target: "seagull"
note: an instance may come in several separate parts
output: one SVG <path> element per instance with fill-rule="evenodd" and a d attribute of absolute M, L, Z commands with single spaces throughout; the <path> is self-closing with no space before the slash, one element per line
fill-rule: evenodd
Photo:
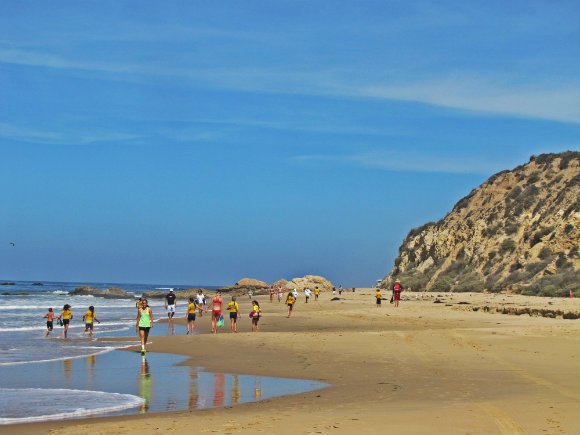
<path fill-rule="evenodd" d="M 15 243 L 13 242 L 8 243 L 14 247 L 15 245 Z"/>

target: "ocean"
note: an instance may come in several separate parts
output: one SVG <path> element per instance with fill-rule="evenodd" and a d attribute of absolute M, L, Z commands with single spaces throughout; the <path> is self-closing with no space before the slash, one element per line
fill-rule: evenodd
<path fill-rule="evenodd" d="M 69 296 L 69 292 L 80 286 L 90 286 L 100 289 L 119 287 L 137 296 L 160 287 L 186 288 L 197 287 L 213 289 L 218 287 L 160 284 L 84 283 L 70 282 L 43 282 L 41 286 L 31 282 L 18 281 L 11 285 L 0 285 L 0 425 L 38 421 L 136 413 L 199 409 L 232 405 L 323 388 L 325 384 L 314 381 L 207 372 L 204 368 L 179 365 L 186 359 L 182 356 L 150 353 L 145 359 L 138 352 L 114 351 L 139 344 L 135 331 L 136 308 L 134 299 L 107 299 L 90 296 Z M 65 303 L 72 306 L 73 317 L 67 339 L 63 339 L 63 328 L 55 324 L 54 331 L 46 338 L 46 321 L 43 317 L 51 306 L 57 316 Z M 93 338 L 84 335 L 83 315 L 91 304 L 95 307 L 96 316 L 102 323 L 96 324 Z M 153 328 L 150 343 L 157 336 L 185 333 L 185 328 L 177 326 L 174 331 L 168 327 Z M 163 299 L 149 299 L 156 319 L 166 318 Z"/>
<path fill-rule="evenodd" d="M 69 292 L 80 286 L 90 286 L 100 289 L 119 287 L 137 296 L 160 287 L 189 288 L 195 286 L 183 286 L 167 284 L 86 283 L 70 282 L 44 282 L 40 285 L 26 281 L 18 281 L 11 285 L 0 285 L 0 366 L 83 357 L 106 352 L 133 344 L 134 340 L 124 343 L 95 340 L 116 337 L 136 337 L 134 331 L 136 311 L 134 299 L 107 299 L 90 296 L 70 296 Z M 43 317 L 51 306 L 58 316 L 65 304 L 71 305 L 74 318 L 69 328 L 69 339 L 63 340 L 62 329 L 55 323 L 54 331 L 46 338 L 46 321 Z M 95 323 L 95 332 L 92 340 L 83 334 L 84 328 L 82 317 L 91 304 L 95 307 L 96 316 L 102 323 Z M 165 316 L 163 300 L 150 300 L 150 304 L 157 319 Z"/>

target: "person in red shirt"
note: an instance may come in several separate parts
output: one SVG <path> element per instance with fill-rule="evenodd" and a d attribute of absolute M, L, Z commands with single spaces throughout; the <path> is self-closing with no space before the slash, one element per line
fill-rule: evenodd
<path fill-rule="evenodd" d="M 218 291 L 212 299 L 212 333 L 217 333 L 218 327 L 218 322 L 222 314 L 222 309 L 223 299 L 221 296 L 221 292 Z"/>

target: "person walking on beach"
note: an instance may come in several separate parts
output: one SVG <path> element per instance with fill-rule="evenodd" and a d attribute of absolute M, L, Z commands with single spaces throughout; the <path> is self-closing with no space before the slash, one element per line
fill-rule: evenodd
<path fill-rule="evenodd" d="M 277 294 L 278 302 L 281 302 L 283 292 L 283 288 L 280 286 L 277 291 Z"/>
<path fill-rule="evenodd" d="M 211 322 L 212 326 L 212 333 L 217 333 L 218 327 L 218 323 L 222 314 L 222 308 L 223 300 L 221 296 L 221 292 L 219 290 L 212 299 L 212 318 Z"/>
<path fill-rule="evenodd" d="M 194 330 L 195 326 L 196 314 L 196 309 L 199 309 L 200 313 L 203 311 L 208 311 L 198 305 L 197 301 L 194 297 L 190 297 L 187 310 L 185 317 L 187 320 L 187 334 L 192 334 Z"/>
<path fill-rule="evenodd" d="M 53 330 L 53 323 L 55 315 L 51 306 L 49 309 L 48 307 L 48 312 L 42 317 L 47 319 L 46 325 L 47 327 L 47 331 L 45 336 L 48 336 Z"/>
<path fill-rule="evenodd" d="M 145 356 L 146 350 L 145 346 L 146 346 L 150 330 L 153 326 L 154 322 L 153 314 L 151 309 L 148 305 L 147 299 L 143 299 L 141 305 L 140 309 L 138 311 L 136 321 L 136 330 L 139 335 L 141 343 L 141 354 Z"/>
<path fill-rule="evenodd" d="M 291 316 L 293 308 L 294 303 L 296 302 L 296 298 L 294 296 L 293 292 L 289 292 L 286 299 L 286 303 L 288 307 L 288 311 L 287 318 L 289 318 Z"/>
<path fill-rule="evenodd" d="M 204 311 L 208 311 L 206 310 L 205 309 L 205 297 L 202 290 L 199 290 L 197 295 L 196 296 L 196 304 L 197 302 L 199 316 L 202 317 L 203 310 Z"/>
<path fill-rule="evenodd" d="M 315 301 L 317 301 L 320 293 L 320 289 L 317 287 L 315 287 L 314 293 L 315 297 Z"/>
<path fill-rule="evenodd" d="M 259 320 L 261 316 L 261 309 L 259 304 L 258 301 L 254 300 L 252 302 L 252 310 L 251 314 L 252 326 L 252 332 L 257 332 L 259 328 L 258 325 Z"/>
<path fill-rule="evenodd" d="M 239 305 L 236 301 L 236 296 L 232 296 L 231 300 L 228 304 L 226 308 L 229 313 L 230 323 L 230 327 L 232 332 L 237 333 L 237 321 L 239 314 Z"/>
<path fill-rule="evenodd" d="M 311 295 L 311 290 L 308 288 L 307 287 L 304 291 L 305 297 L 305 303 L 308 303 L 308 301 Z"/>
<path fill-rule="evenodd" d="M 83 320 L 85 323 L 85 330 L 82 334 L 89 332 L 89 336 L 93 336 L 94 322 L 95 320 L 98 324 L 100 322 L 96 317 L 94 310 L 94 306 L 90 305 L 88 309 L 83 316 Z"/>
<path fill-rule="evenodd" d="M 67 336 L 70 322 L 73 318 L 73 314 L 71 310 L 71 306 L 69 304 L 65 304 L 61 313 L 59 317 L 59 320 L 61 320 L 64 327 L 64 337 L 66 340 Z"/>
<path fill-rule="evenodd" d="M 376 300 L 376 308 L 381 308 L 382 294 L 380 288 L 378 288 L 377 287 L 375 296 Z"/>
<path fill-rule="evenodd" d="M 169 321 L 169 323 L 173 323 L 173 318 L 175 314 L 176 310 L 176 296 L 173 288 L 171 288 L 168 293 L 165 297 L 165 308 L 166 308 Z"/>
<path fill-rule="evenodd" d="M 404 289 L 399 280 L 397 278 L 393 286 L 394 306 L 397 307 L 399 306 L 399 302 L 401 297 L 401 293 Z"/>
<path fill-rule="evenodd" d="M 273 301 L 273 297 L 275 289 L 272 287 L 270 287 L 269 290 L 270 303 L 274 302 Z"/>
<path fill-rule="evenodd" d="M 298 292 L 296 288 L 294 288 L 292 292 L 292 293 L 294 297 L 295 301 L 297 301 L 298 297 Z"/>

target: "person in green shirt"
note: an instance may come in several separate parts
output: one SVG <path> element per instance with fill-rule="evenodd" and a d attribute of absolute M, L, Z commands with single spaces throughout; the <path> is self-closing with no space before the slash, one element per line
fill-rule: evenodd
<path fill-rule="evenodd" d="M 136 331 L 138 332 L 141 342 L 141 354 L 145 355 L 146 351 L 145 346 L 147 342 L 148 337 L 150 330 L 153 326 L 154 322 L 153 314 L 151 309 L 148 305 L 148 301 L 145 299 L 143 299 L 140 307 L 137 314 L 136 325 Z"/>

